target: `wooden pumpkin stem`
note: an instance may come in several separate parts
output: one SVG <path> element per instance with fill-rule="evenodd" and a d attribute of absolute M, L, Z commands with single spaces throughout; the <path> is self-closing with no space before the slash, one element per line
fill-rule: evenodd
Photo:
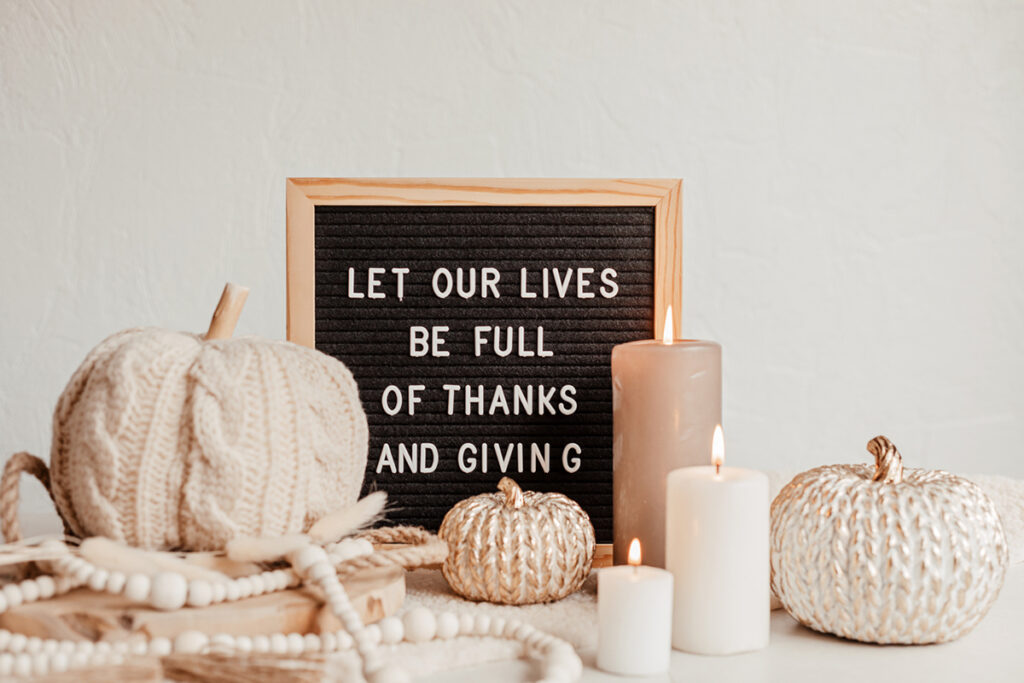
<path fill-rule="evenodd" d="M 498 484 L 498 489 L 506 495 L 505 502 L 506 506 L 516 509 L 523 507 L 525 500 L 522 490 L 516 482 L 508 477 L 503 477 Z"/>
<path fill-rule="evenodd" d="M 867 449 L 875 458 L 876 469 L 872 480 L 886 483 L 900 483 L 903 478 L 903 466 L 902 457 L 893 443 L 886 436 L 878 436 L 867 443 Z"/>
<path fill-rule="evenodd" d="M 249 292 L 248 288 L 230 282 L 226 284 L 211 320 L 205 339 L 209 340 L 230 338 L 233 332 Z"/>

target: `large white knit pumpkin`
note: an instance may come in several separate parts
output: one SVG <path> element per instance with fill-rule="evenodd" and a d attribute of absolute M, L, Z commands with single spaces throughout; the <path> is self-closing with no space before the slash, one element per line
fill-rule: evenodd
<path fill-rule="evenodd" d="M 973 628 L 985 615 L 1000 591 L 1008 564 L 1008 548 L 999 516 L 991 500 L 973 483 L 946 472 L 903 468 L 902 458 L 888 438 L 878 436 L 867 445 L 877 464 L 822 466 L 799 475 L 783 488 L 771 506 L 771 581 L 773 590 L 788 612 L 806 627 L 851 639 L 883 644 L 922 644 L 954 640 Z"/>
<path fill-rule="evenodd" d="M 367 455 L 367 424 L 352 375 L 342 363 L 313 349 L 285 342 L 242 337 L 209 341 L 197 335 L 147 328 L 117 332 L 91 351 L 62 394 L 55 412 L 50 474 L 53 497 L 66 524 L 79 536 L 103 535 L 138 547 L 195 550 L 219 549 L 237 535 L 263 536 L 302 532 L 323 515 L 354 503 L 360 492 Z"/>

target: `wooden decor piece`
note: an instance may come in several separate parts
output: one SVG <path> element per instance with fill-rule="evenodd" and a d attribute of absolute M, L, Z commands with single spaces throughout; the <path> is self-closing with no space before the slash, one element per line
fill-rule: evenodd
<path fill-rule="evenodd" d="M 560 492 L 576 500 L 591 517 L 600 544 L 612 540 L 612 391 L 609 364 L 613 345 L 660 334 L 669 304 L 681 320 L 681 180 L 534 180 L 290 179 L 287 184 L 288 340 L 318 348 L 344 362 L 357 381 L 371 431 L 364 490 L 387 489 L 392 503 L 391 522 L 437 529 L 445 513 L 460 499 L 494 489 L 501 476 L 510 475 L 531 490 Z"/>
<path fill-rule="evenodd" d="M 0 614 L 0 627 L 32 637 L 93 641 L 121 639 L 140 632 L 148 638 L 164 636 L 172 638 L 181 632 L 194 629 L 209 634 L 255 635 L 282 632 L 318 633 L 342 628 L 335 618 L 323 609 L 323 603 L 301 587 L 203 608 L 188 608 L 167 612 L 139 606 L 120 596 L 94 592 L 83 588 L 49 600 L 25 604 Z M 375 622 L 396 612 L 402 605 L 405 593 L 404 571 L 397 566 L 363 571 L 357 576 L 346 578 L 344 584 L 353 605 L 366 624 Z"/>

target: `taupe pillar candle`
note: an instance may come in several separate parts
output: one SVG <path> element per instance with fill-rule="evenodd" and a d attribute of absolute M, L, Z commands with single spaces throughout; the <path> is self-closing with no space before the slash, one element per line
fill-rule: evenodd
<path fill-rule="evenodd" d="M 644 340 L 614 346 L 611 359 L 613 386 L 613 490 L 614 562 L 623 564 L 632 538 L 639 538 L 644 550 L 645 564 L 665 568 L 666 481 L 669 471 L 685 466 L 709 464 L 714 430 L 721 422 L 721 347 L 716 342 L 693 340 Z"/>

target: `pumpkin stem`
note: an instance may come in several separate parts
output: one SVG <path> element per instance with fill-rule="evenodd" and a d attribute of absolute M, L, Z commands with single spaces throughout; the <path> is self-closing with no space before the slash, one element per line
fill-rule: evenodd
<path fill-rule="evenodd" d="M 505 502 L 506 506 L 516 509 L 523 507 L 525 500 L 522 490 L 516 482 L 508 477 L 503 477 L 498 484 L 498 489 L 505 494 Z"/>
<path fill-rule="evenodd" d="M 249 292 L 248 288 L 230 282 L 226 284 L 212 318 L 207 332 L 205 336 L 205 340 L 226 339 L 231 337 Z"/>
<path fill-rule="evenodd" d="M 900 483 L 903 478 L 903 466 L 902 457 L 893 443 L 886 436 L 878 436 L 867 443 L 867 449 L 875 458 L 875 473 L 871 480 L 886 483 Z"/>

